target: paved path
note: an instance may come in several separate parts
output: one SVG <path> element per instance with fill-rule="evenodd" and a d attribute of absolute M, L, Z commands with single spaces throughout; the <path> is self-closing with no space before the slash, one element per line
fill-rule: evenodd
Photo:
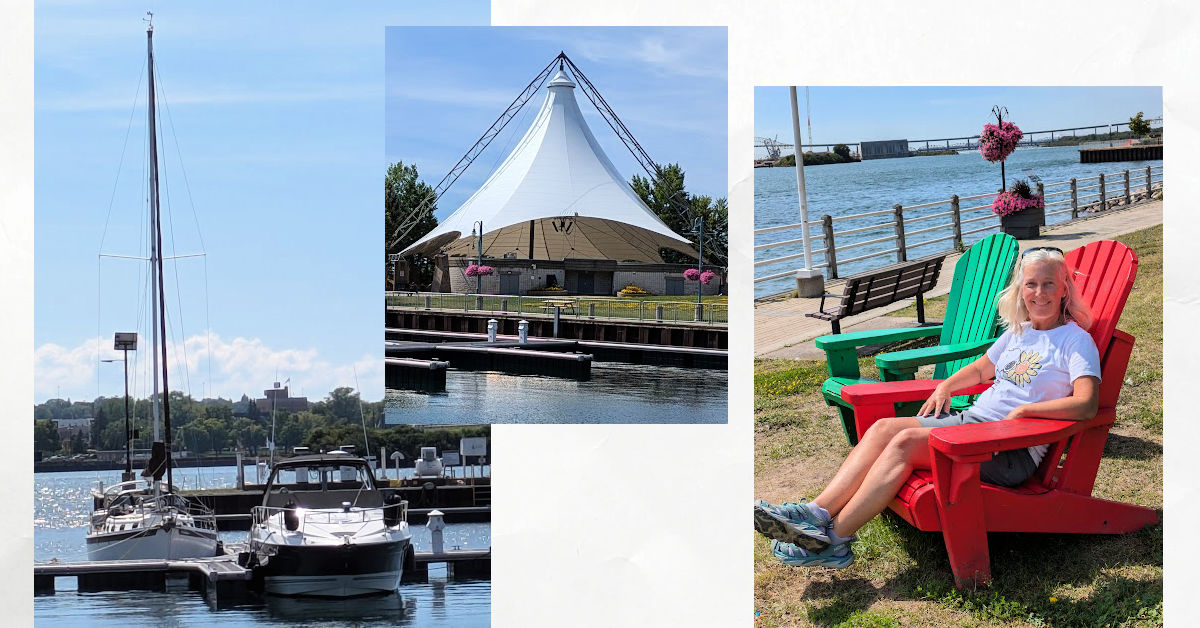
<path fill-rule="evenodd" d="M 754 319 L 755 357 L 767 358 L 824 359 L 824 352 L 815 349 L 812 339 L 831 333 L 831 323 L 804 316 L 807 312 L 816 312 L 820 303 L 820 298 L 791 298 L 756 305 Z M 1040 239 L 1019 241 L 1021 250 L 1034 246 L 1056 246 L 1067 251 L 1095 240 L 1110 238 L 1163 223 L 1162 201 L 1150 201 L 1125 208 L 1115 209 L 1069 223 L 1043 227 Z M 913 325 L 916 320 L 883 315 L 911 305 L 912 299 L 841 320 L 842 332 Z M 934 297 L 948 293 L 952 282 L 953 268 L 960 255 L 951 253 L 944 263 L 937 287 L 925 296 Z M 826 292 L 841 294 L 844 281 L 834 280 L 826 283 Z"/>

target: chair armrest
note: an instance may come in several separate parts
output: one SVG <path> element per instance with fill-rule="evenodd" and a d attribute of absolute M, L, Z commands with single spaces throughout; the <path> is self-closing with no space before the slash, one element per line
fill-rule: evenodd
<path fill-rule="evenodd" d="M 1115 421 L 1115 409 L 1103 408 L 1093 419 L 1082 421 L 1035 418 L 1021 418 L 938 428 L 930 432 L 930 446 L 952 458 L 962 458 L 1056 442 L 1086 429 Z"/>
<path fill-rule="evenodd" d="M 911 374 L 920 366 L 947 362 L 961 358 L 977 356 L 983 353 L 995 342 L 995 338 L 984 340 L 891 352 L 875 356 L 876 365 L 883 371 L 894 371 L 896 375 Z M 889 377 L 885 375 L 883 380 L 896 379 L 898 377 Z"/>
<path fill-rule="evenodd" d="M 934 380 L 917 380 L 849 385 L 841 389 L 841 397 L 855 407 L 875 405 L 883 403 L 890 404 L 927 399 L 942 380 Z M 954 396 L 979 394 L 991 387 L 991 381 L 953 391 Z"/>
<path fill-rule="evenodd" d="M 870 330 L 817 337 L 814 341 L 815 346 L 826 351 L 851 348 L 874 344 L 881 344 L 932 336 L 940 335 L 942 331 L 942 325 L 925 327 Z"/>

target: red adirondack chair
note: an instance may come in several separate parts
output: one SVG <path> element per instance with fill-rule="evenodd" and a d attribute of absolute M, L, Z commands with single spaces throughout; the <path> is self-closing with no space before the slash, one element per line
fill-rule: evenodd
<path fill-rule="evenodd" d="M 942 532 L 958 588 L 987 584 L 991 577 L 986 532 L 1125 533 L 1159 521 L 1155 509 L 1091 497 L 1107 433 L 1115 420 L 1115 408 L 1135 338 L 1115 328 L 1137 273 L 1137 259 L 1133 251 L 1120 242 L 1096 241 L 1065 255 L 1085 301 L 1091 305 L 1095 320 L 1089 330 L 1101 353 L 1101 378 L 1098 415 L 1087 421 L 1024 418 L 934 429 L 930 434 L 931 470 L 915 470 L 889 507 L 920 530 Z M 940 379 L 852 385 L 842 389 L 842 397 L 853 405 L 860 437 L 873 422 L 893 414 L 894 403 L 928 398 Z M 1040 444 L 1051 445 L 1037 472 L 1022 485 L 1010 489 L 980 482 L 979 464 L 990 459 L 993 452 L 1022 448 Z M 954 394 L 978 394 L 990 387 L 990 382 L 961 390 Z"/>

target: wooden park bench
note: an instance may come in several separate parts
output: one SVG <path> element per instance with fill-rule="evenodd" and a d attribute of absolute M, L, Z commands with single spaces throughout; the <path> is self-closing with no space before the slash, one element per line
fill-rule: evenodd
<path fill-rule="evenodd" d="M 826 310 L 826 297 L 839 297 L 835 294 L 823 294 L 818 312 L 805 314 L 806 316 L 828 321 L 832 323 L 832 333 L 840 334 L 840 320 L 878 307 L 915 297 L 918 321 L 924 325 L 923 294 L 933 289 L 939 278 L 941 266 L 947 254 L 943 253 L 857 274 L 846 278 L 839 305 Z"/>

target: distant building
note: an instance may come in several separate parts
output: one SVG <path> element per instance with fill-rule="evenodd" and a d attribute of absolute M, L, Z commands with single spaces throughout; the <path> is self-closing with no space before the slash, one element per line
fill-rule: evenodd
<path fill-rule="evenodd" d="M 902 139 L 898 140 L 870 141 L 860 142 L 860 152 L 862 160 L 906 157 L 911 156 L 907 139 Z"/>
<path fill-rule="evenodd" d="M 68 419 L 60 419 L 54 420 L 60 439 L 67 440 L 71 438 L 77 433 L 81 433 L 84 438 L 89 438 L 93 418 Z"/>
<path fill-rule="evenodd" d="M 261 415 L 269 415 L 273 409 L 294 412 L 308 410 L 309 403 L 306 397 L 290 397 L 288 386 L 281 386 L 276 382 L 275 387 L 264 391 L 266 398 L 255 399 L 255 405 Z"/>

